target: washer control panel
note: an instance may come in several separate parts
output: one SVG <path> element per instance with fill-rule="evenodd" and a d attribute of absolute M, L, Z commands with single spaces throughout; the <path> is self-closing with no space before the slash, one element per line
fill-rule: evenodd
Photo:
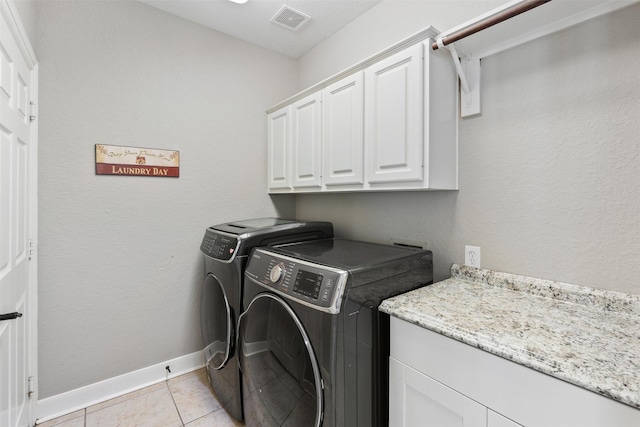
<path fill-rule="evenodd" d="M 238 247 L 238 239 L 231 235 L 210 228 L 207 229 L 200 248 L 204 254 L 212 258 L 224 261 L 229 261 L 233 258 Z"/>
<path fill-rule="evenodd" d="M 340 312 L 340 307 L 344 290 L 348 276 L 347 271 L 321 265 L 277 254 L 265 249 L 260 248 L 253 251 L 246 268 L 245 273 L 246 278 L 264 287 L 288 298 L 323 311 L 335 314 Z"/>

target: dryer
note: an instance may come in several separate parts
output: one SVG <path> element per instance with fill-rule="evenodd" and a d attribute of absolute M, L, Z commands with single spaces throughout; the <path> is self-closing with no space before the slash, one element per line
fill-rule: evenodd
<path fill-rule="evenodd" d="M 433 283 L 432 255 L 430 251 L 344 240 L 329 239 L 271 248 L 257 248 L 253 250 L 245 270 L 244 311 L 239 319 L 238 354 L 243 381 L 245 422 L 248 427 L 261 426 L 329 427 L 388 426 L 388 386 L 389 316 L 377 310 L 381 300 Z"/>
<path fill-rule="evenodd" d="M 242 291 L 245 265 L 251 249 L 257 246 L 265 246 L 333 237 L 333 228 L 330 222 L 313 222 L 297 221 L 274 218 L 261 218 L 231 222 L 208 227 L 200 247 L 204 255 L 205 277 L 202 290 L 201 307 L 201 329 L 205 347 L 204 351 L 206 366 L 211 384 L 219 402 L 233 418 L 243 420 L 241 383 L 235 350 L 237 321 L 242 309 Z"/>

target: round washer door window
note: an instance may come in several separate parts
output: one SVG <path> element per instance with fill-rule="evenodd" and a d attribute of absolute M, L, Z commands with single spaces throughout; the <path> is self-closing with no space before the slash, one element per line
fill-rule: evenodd
<path fill-rule="evenodd" d="M 274 426 L 320 427 L 323 415 L 323 398 L 321 377 L 317 361 L 307 334 L 301 322 L 288 304 L 276 294 L 262 293 L 255 297 L 241 316 L 239 322 L 239 360 L 243 379 L 244 401 L 244 413 L 246 424 L 254 426 Z"/>
<path fill-rule="evenodd" d="M 222 369 L 226 364 L 232 355 L 234 338 L 233 333 L 233 310 L 230 306 L 223 286 L 214 275 L 208 274 L 205 280 L 202 293 L 201 318 L 203 339 L 205 343 L 205 349 L 204 351 L 207 365 L 216 370 Z"/>

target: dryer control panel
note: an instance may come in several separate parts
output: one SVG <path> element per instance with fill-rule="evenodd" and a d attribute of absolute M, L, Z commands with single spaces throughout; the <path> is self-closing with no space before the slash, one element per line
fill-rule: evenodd
<path fill-rule="evenodd" d="M 207 229 L 200 248 L 205 255 L 218 260 L 231 262 L 238 248 L 239 243 L 237 238 L 233 235 L 208 228 L 210 229 Z"/>
<path fill-rule="evenodd" d="M 250 258 L 245 271 L 246 278 L 280 295 L 319 310 L 334 314 L 339 313 L 343 295 L 348 276 L 347 271 L 321 265 L 277 254 L 263 248 L 254 250 Z"/>

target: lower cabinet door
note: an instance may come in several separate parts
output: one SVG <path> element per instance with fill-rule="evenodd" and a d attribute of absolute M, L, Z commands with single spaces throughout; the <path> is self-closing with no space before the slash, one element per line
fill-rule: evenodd
<path fill-rule="evenodd" d="M 487 427 L 487 408 L 437 381 L 407 366 L 393 358 L 390 358 L 389 373 L 390 377 L 389 386 L 390 426 L 418 427 Z"/>
<path fill-rule="evenodd" d="M 488 427 L 522 427 L 521 425 L 489 409 L 488 412 Z"/>

